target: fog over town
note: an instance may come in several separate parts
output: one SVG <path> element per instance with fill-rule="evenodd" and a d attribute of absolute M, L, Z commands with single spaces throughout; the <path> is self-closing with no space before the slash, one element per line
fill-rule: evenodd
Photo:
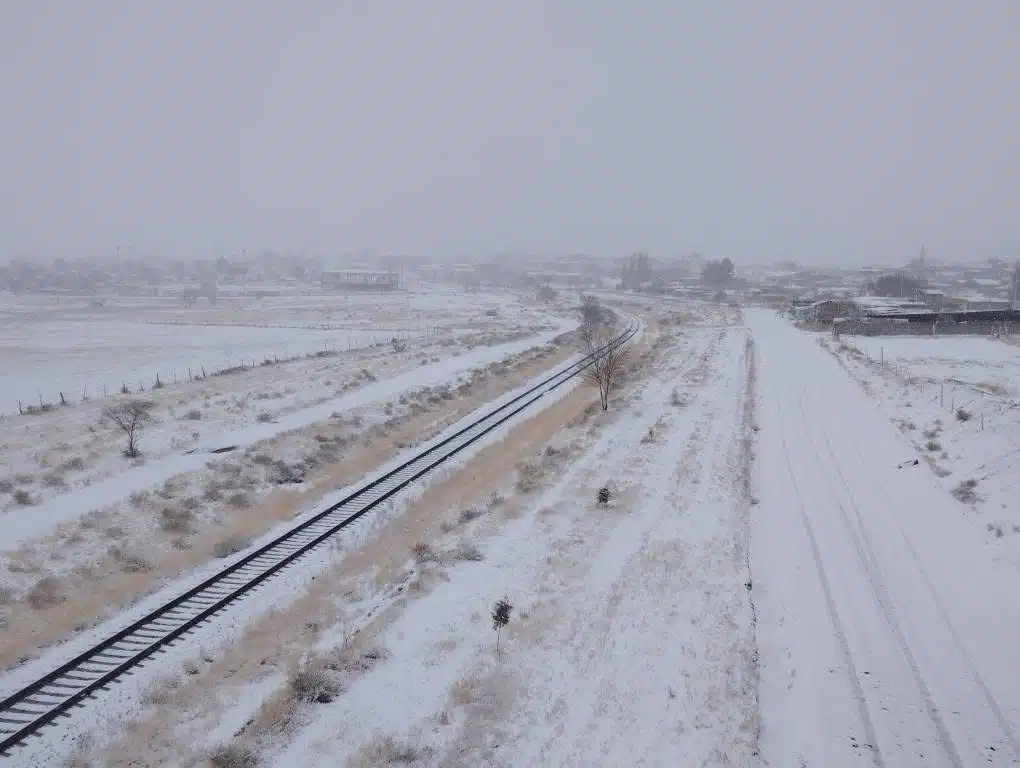
<path fill-rule="evenodd" d="M 441 0 L 422 2 L 40 0 L 0 5 L 0 706 L 0 764 L 16 766 L 732 766 L 1020 766 L 1020 669 L 1015 662 L 1020 474 L 1020 154 L 1016 153 L 1020 7 L 1005 0 L 724 3 Z"/>

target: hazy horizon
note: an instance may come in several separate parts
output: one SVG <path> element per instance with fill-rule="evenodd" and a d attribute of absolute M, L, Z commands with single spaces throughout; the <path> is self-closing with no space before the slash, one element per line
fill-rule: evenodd
<path fill-rule="evenodd" d="M 296 2 L 73 3 L 42 0 L 0 8 L 0 93 L 3 97 L 0 261 L 30 252 L 110 252 L 117 246 L 185 258 L 273 248 L 344 253 L 370 247 L 382 252 L 484 256 L 506 251 L 579 252 L 618 257 L 637 250 L 664 257 L 692 251 L 745 264 L 788 259 L 813 264 L 906 262 L 924 245 L 936 260 L 1020 256 L 1020 157 L 1016 151 L 1017 108 L 1007 106 L 1020 77 L 1020 52 L 1012 41 L 1020 9 L 1002 0 L 967 6 L 942 0 L 821 5 L 801 0 L 721 5 L 650 0 L 629 4 L 434 1 L 426 3 Z"/>

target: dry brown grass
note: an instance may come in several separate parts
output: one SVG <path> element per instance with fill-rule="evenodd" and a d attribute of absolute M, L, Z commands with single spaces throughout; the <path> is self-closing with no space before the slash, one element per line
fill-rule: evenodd
<path fill-rule="evenodd" d="M 400 446 L 421 438 L 425 430 L 439 432 L 477 408 L 548 369 L 559 365 L 574 352 L 568 349 L 521 363 L 503 377 L 489 377 L 475 386 L 472 397 L 441 406 L 443 416 L 437 420 L 435 412 L 427 411 L 369 442 L 354 445 L 338 464 L 326 465 L 300 486 L 285 486 L 272 490 L 258 503 L 234 513 L 207 535 L 188 537 L 191 519 L 185 501 L 175 501 L 183 486 L 183 479 L 169 480 L 156 493 L 163 508 L 169 509 L 169 526 L 186 546 L 172 548 L 152 557 L 150 570 L 123 571 L 122 562 L 111 556 L 91 569 L 88 578 L 76 579 L 62 586 L 62 598 L 56 602 L 38 601 L 33 606 L 21 601 L 9 607 L 9 627 L 4 633 L 4 642 L 0 647 L 0 669 L 9 668 L 39 648 L 66 637 L 80 627 L 90 625 L 151 590 L 158 582 L 175 576 L 219 556 L 221 541 L 252 539 L 318 505 L 327 494 L 358 479 L 397 455 Z"/>
<path fill-rule="evenodd" d="M 380 768 L 386 766 L 411 766 L 420 765 L 432 755 L 431 747 L 419 745 L 410 740 L 398 738 L 388 735 L 378 737 L 368 744 L 364 746 L 348 764 L 349 768 Z"/>
<path fill-rule="evenodd" d="M 520 499 L 493 499 L 492 487 L 512 478 L 508 468 L 543 451 L 565 424 L 577 419 L 591 401 L 592 392 L 581 387 L 529 419 L 513 427 L 504 440 L 484 447 L 448 478 L 430 486 L 403 514 L 382 524 L 366 544 L 346 554 L 330 571 L 320 576 L 296 602 L 255 622 L 236 643 L 225 649 L 205 669 L 201 676 L 188 678 L 188 683 L 174 694 L 174 707 L 156 708 L 126 730 L 120 742 L 108 748 L 106 765 L 150 764 L 161 757 L 178 759 L 192 748 L 188 728 L 202 728 L 203 717 L 215 716 L 220 704 L 210 691 L 243 691 L 245 687 L 277 671 L 299 669 L 319 629 L 342 625 L 343 597 L 362 594 L 365 574 L 375 574 L 377 584 L 385 588 L 398 583 L 405 572 L 409 550 L 416 541 L 428 542 L 440 534 L 443 524 L 455 523 L 461 510 L 487 508 L 486 520 L 498 521 L 519 514 Z M 358 674 L 378 659 L 377 640 L 403 609 L 403 600 L 398 600 L 372 617 L 371 623 L 330 656 L 319 658 L 318 663 L 345 674 Z M 286 688 L 267 702 L 242 735 L 240 744 L 270 737 L 277 748 L 299 723 L 300 707 Z M 550 460 L 560 460 L 564 454 L 554 453 Z M 438 509 L 449 510 L 445 516 L 435 514 Z"/>
<path fill-rule="evenodd" d="M 176 695 L 177 709 L 153 712 L 128 730 L 121 742 L 110 749 L 111 765 L 130 765 L 132 760 L 150 761 L 160 754 L 179 755 L 184 748 L 167 724 L 181 721 L 185 713 L 215 709 L 209 689 L 258 680 L 274 670 L 297 664 L 308 644 L 306 625 L 331 626 L 341 620 L 336 595 L 354 594 L 365 573 L 378 572 L 377 584 L 394 584 L 404 569 L 411 546 L 418 541 L 428 541 L 438 535 L 443 520 L 434 510 L 447 508 L 455 519 L 458 510 L 480 507 L 493 509 L 489 517 L 511 514 L 518 500 L 502 500 L 492 505 L 492 485 L 507 476 L 507 468 L 540 451 L 568 421 L 576 417 L 590 401 L 591 393 L 580 388 L 511 430 L 506 439 L 483 448 L 460 469 L 445 480 L 427 488 L 422 495 L 403 515 L 382 525 L 368 543 L 346 555 L 330 572 L 316 579 L 306 594 L 290 606 L 253 624 L 241 639 Z M 295 722 L 297 710 L 287 695 L 272 697 L 252 725 L 283 737 Z M 344 658 L 362 658 L 385 627 L 400 613 L 399 604 L 377 614 L 371 626 L 356 636 L 341 653 Z"/>

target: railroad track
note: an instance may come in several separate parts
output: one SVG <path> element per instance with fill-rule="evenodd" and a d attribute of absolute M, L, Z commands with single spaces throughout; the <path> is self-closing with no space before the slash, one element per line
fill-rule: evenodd
<path fill-rule="evenodd" d="M 289 566 L 347 526 L 509 420 L 546 394 L 578 375 L 592 364 L 592 355 L 565 366 L 526 391 L 490 409 L 478 419 L 321 512 L 122 629 L 18 691 L 0 702 L 0 754 L 5 756 L 47 726 L 146 661 L 153 654 L 170 646 L 191 630 L 204 623 Z M 626 343 L 636 334 L 638 327 L 634 324 L 602 349 Z"/>

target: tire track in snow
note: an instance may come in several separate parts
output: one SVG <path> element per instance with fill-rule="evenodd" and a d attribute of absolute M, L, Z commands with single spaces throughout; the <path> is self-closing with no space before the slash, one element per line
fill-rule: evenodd
<path fill-rule="evenodd" d="M 805 505 L 804 496 L 797 479 L 797 474 L 792 464 L 790 448 L 785 427 L 787 423 L 778 395 L 775 399 L 775 409 L 780 426 L 780 438 L 783 451 L 783 457 L 803 528 L 807 536 L 816 573 L 823 592 L 828 616 L 839 646 L 840 655 L 848 672 L 848 678 L 856 708 L 859 723 L 863 730 L 869 747 L 873 765 L 877 768 L 885 768 L 885 761 L 878 747 L 877 733 L 869 710 L 860 678 L 847 637 L 846 626 L 837 606 L 829 579 L 826 572 L 817 538 Z"/>
<path fill-rule="evenodd" d="M 964 764 L 918 665 L 891 609 L 891 601 L 883 582 L 872 539 L 869 535 L 856 495 L 846 477 L 832 444 L 830 435 L 823 429 L 821 433 L 826 453 L 847 496 L 857 524 L 853 535 L 858 539 L 858 550 L 866 560 L 866 567 L 891 627 L 902 645 L 932 716 L 955 756 L 954 766 Z M 1003 739 L 1013 751 L 1015 759 L 1020 760 L 1020 747 L 999 703 L 993 694 L 959 635 L 957 630 L 920 559 L 916 550 L 897 516 L 891 515 L 887 519 L 893 521 L 901 542 L 909 552 L 912 563 L 956 650 L 966 667 L 975 688 L 979 691 L 1001 732 Z M 869 464 L 861 451 L 861 440 L 855 440 L 856 457 L 861 466 L 867 468 Z M 804 411 L 808 411 L 805 393 L 802 389 L 798 395 Z M 886 491 L 887 485 L 879 477 L 878 482 Z M 840 503 L 841 510 L 846 517 L 846 512 Z"/>
<path fill-rule="evenodd" d="M 856 525 L 842 502 L 839 498 L 840 494 L 822 460 L 824 454 L 813 432 L 810 419 L 797 420 L 805 436 L 813 449 L 819 474 L 832 494 L 832 500 L 857 555 L 892 639 L 907 665 L 911 678 L 922 703 L 920 709 L 927 714 L 937 735 L 936 742 L 953 768 L 964 768 L 964 763 L 914 653 L 895 614 L 858 506 L 852 501 L 851 505 L 856 521 Z M 830 444 L 828 453 L 843 487 L 849 493 L 849 487 L 835 457 L 832 453 Z M 802 386 L 798 383 L 797 398 L 801 413 L 809 413 Z M 882 751 L 877 739 L 872 742 L 877 750 Z"/>

